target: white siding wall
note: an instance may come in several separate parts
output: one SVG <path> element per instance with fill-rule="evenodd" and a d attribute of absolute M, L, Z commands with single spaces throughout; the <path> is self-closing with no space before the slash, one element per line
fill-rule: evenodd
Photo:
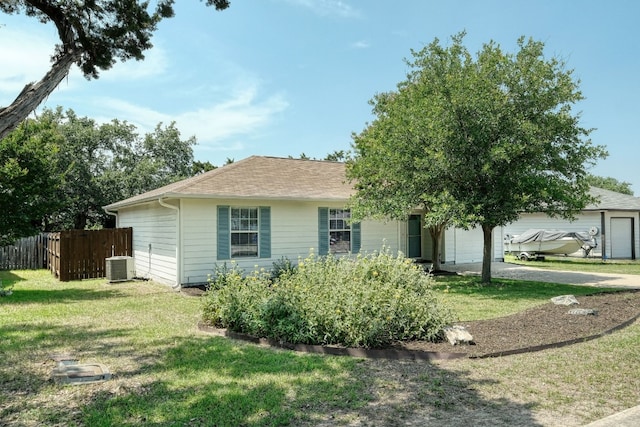
<path fill-rule="evenodd" d="M 136 276 L 147 278 L 169 285 L 176 285 L 177 265 L 177 243 L 176 239 L 177 221 L 177 211 L 161 206 L 156 202 L 137 207 L 121 210 L 118 215 L 118 227 L 133 227 L 133 253 L 135 260 Z"/>
<path fill-rule="evenodd" d="M 467 230 L 452 227 L 445 231 L 444 242 L 445 249 L 443 256 L 444 263 L 451 263 L 458 264 L 482 262 L 483 258 L 484 239 L 483 232 L 481 227 L 477 227 Z M 502 247 L 503 231 L 502 227 L 496 227 L 493 231 L 492 237 L 493 243 L 493 259 L 494 261 L 503 259 Z"/>
<path fill-rule="evenodd" d="M 400 250 L 406 255 L 406 248 L 407 244 L 406 240 L 400 240 L 403 233 L 406 238 L 406 223 L 401 223 L 397 221 L 390 221 L 386 222 L 376 221 L 363 221 L 361 227 L 361 253 L 370 253 L 375 251 L 379 251 L 384 247 L 395 254 Z"/>
<path fill-rule="evenodd" d="M 226 205 L 234 207 L 250 207 L 269 206 L 271 210 L 271 258 L 235 258 L 235 263 L 247 272 L 251 271 L 256 267 L 268 269 L 273 268 L 273 263 L 284 257 L 295 263 L 301 258 L 307 257 L 312 249 L 317 254 L 318 242 L 318 207 L 343 208 L 343 204 L 310 202 L 258 200 L 253 201 L 227 200 L 186 199 L 182 201 L 181 220 L 183 226 L 182 243 L 182 257 L 183 261 L 182 284 L 205 282 L 215 270 L 216 263 L 230 265 L 230 260 L 217 261 L 217 225 L 216 221 L 218 205 Z M 394 252 L 399 249 L 398 222 L 387 223 L 366 221 L 361 225 L 361 253 L 381 250 L 383 243 Z"/>

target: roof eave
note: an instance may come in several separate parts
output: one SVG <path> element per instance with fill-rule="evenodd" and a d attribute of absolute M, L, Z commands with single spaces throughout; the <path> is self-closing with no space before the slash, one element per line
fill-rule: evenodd
<path fill-rule="evenodd" d="M 302 197 L 290 196 L 248 195 L 244 196 L 220 194 L 187 194 L 167 192 L 157 195 L 133 200 L 129 202 L 125 201 L 108 205 L 103 207 L 104 210 L 115 212 L 121 209 L 152 202 L 161 199 L 209 199 L 213 200 L 217 199 L 234 200 L 261 200 L 284 201 L 324 202 L 329 203 L 341 202 L 345 203 L 349 201 L 349 197 Z"/>

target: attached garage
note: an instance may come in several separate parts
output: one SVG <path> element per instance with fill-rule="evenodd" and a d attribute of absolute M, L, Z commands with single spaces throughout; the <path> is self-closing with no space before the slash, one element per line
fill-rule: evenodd
<path fill-rule="evenodd" d="M 637 225 L 640 220 L 640 198 L 598 188 L 592 187 L 589 194 L 598 198 L 598 202 L 587 206 L 576 217 L 574 221 L 570 221 L 557 218 L 551 218 L 542 213 L 530 213 L 522 214 L 518 220 L 504 227 L 504 233 L 510 235 L 517 235 L 531 228 L 539 229 L 573 231 L 590 231 L 595 238 L 598 246 L 591 252 L 591 256 L 600 257 L 604 259 L 635 259 L 640 251 L 640 236 Z"/>

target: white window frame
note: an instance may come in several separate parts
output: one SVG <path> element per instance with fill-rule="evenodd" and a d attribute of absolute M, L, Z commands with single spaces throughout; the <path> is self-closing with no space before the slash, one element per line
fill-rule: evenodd
<path fill-rule="evenodd" d="M 351 215 L 349 209 L 339 209 L 329 208 L 329 228 L 329 253 L 338 254 L 347 253 L 351 251 L 352 239 L 353 237 L 350 222 Z M 348 235 L 348 239 L 344 239 L 344 235 Z"/>
<path fill-rule="evenodd" d="M 232 259 L 241 258 L 259 258 L 260 220 L 259 207 L 250 207 L 231 207 L 229 215 L 230 237 L 230 253 Z M 234 244 L 235 239 L 239 241 Z"/>

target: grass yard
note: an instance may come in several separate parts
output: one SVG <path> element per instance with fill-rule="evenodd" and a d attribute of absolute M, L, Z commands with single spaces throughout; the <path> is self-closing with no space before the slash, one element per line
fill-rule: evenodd
<path fill-rule="evenodd" d="M 509 315 L 546 302 L 554 296 L 569 294 L 577 296 L 612 290 L 608 288 L 584 287 L 579 286 L 506 279 L 494 279 L 490 285 L 482 285 L 479 276 L 443 276 L 437 278 L 436 289 L 443 291 L 443 298 L 459 317 L 459 320 L 474 320 L 489 319 Z"/>
<path fill-rule="evenodd" d="M 99 426 L 128 425 L 176 426 L 383 425 L 494 425 L 581 425 L 607 414 L 639 404 L 640 374 L 640 323 L 598 340 L 554 350 L 495 359 L 429 362 L 369 360 L 301 354 L 251 345 L 205 334 L 197 330 L 202 300 L 177 293 L 164 286 L 148 282 L 107 284 L 103 279 L 61 283 L 53 279 L 47 271 L 1 271 L 3 284 L 14 283 L 13 295 L 0 298 L 0 426 Z M 470 278 L 446 279 L 437 283 L 443 298 L 465 319 L 501 316 L 534 305 L 560 293 L 594 292 L 591 288 L 500 280 L 485 288 Z M 51 379 L 53 353 L 69 353 L 84 363 L 104 363 L 114 375 L 111 380 L 99 384 L 68 386 L 56 385 Z"/>
<path fill-rule="evenodd" d="M 546 269 L 598 273 L 608 273 L 625 274 L 640 275 L 640 260 L 603 260 L 600 258 L 584 258 L 553 256 L 546 256 L 544 261 L 522 261 L 514 256 L 507 255 L 505 261 L 511 263 Z"/>

